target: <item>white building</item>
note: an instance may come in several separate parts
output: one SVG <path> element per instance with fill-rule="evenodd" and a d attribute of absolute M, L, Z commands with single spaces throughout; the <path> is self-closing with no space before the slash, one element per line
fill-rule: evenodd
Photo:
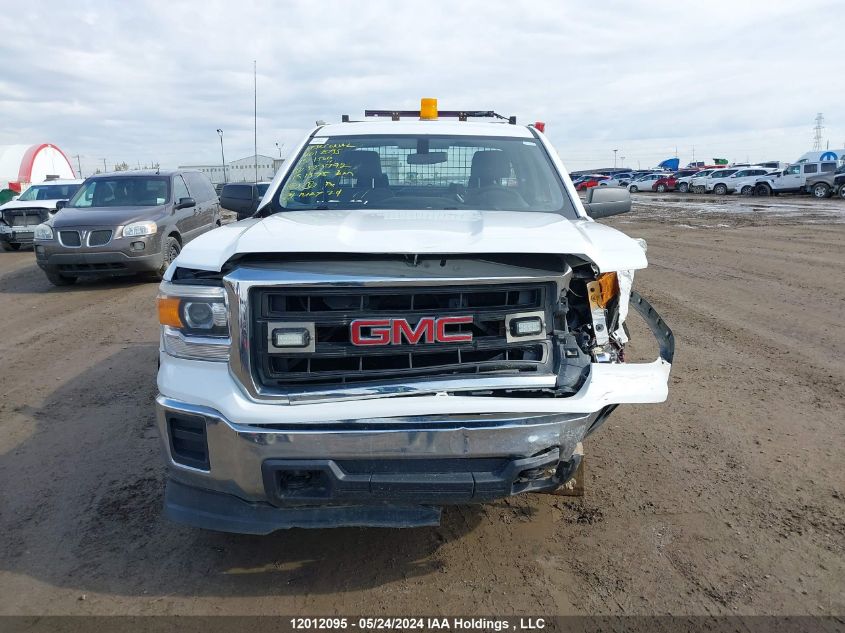
<path fill-rule="evenodd" d="M 20 192 L 32 183 L 41 183 L 49 178 L 74 179 L 76 175 L 69 160 L 62 150 L 56 146 L 48 143 L 30 145 L 6 145 L 0 146 L 0 190 L 8 188 Z"/>
<path fill-rule="evenodd" d="M 797 162 L 823 162 L 827 161 L 834 162 L 845 160 L 845 148 L 835 149 L 818 150 L 807 152 L 800 157 Z"/>
<path fill-rule="evenodd" d="M 207 175 L 214 184 L 226 182 L 259 182 L 272 180 L 277 170 L 281 164 L 283 160 L 264 155 L 254 155 L 232 161 L 227 161 L 225 168 L 226 172 L 225 178 L 222 164 L 180 165 L 178 169 L 190 169 L 199 171 Z M 257 164 L 257 180 L 256 177 L 256 162 Z"/>

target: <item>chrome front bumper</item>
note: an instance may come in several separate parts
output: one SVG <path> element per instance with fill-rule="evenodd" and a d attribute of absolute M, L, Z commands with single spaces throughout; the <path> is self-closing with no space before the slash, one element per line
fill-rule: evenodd
<path fill-rule="evenodd" d="M 317 425 L 251 426 L 235 424 L 213 409 L 188 404 L 157 396 L 157 417 L 169 468 L 164 512 L 170 519 L 200 528 L 241 533 L 264 534 L 283 528 L 358 526 L 383 527 L 415 527 L 438 524 L 441 505 L 489 501 L 518 493 L 553 489 L 570 478 L 580 460 L 575 446 L 614 407 L 592 414 L 445 415 L 349 420 Z M 187 418 L 200 425 L 207 457 L 202 467 L 186 465 L 184 450 L 173 440 L 185 432 L 178 425 Z"/>
<path fill-rule="evenodd" d="M 305 460 L 406 459 L 410 460 L 502 457 L 527 458 L 556 448 L 562 462 L 569 458 L 601 413 L 581 414 L 568 413 L 511 415 L 439 415 L 340 421 L 316 426 L 291 425 L 266 427 L 238 425 L 212 409 L 183 403 L 158 395 L 157 400 L 157 417 L 171 478 L 187 485 L 233 495 L 251 502 L 266 502 L 268 495 L 262 473 L 262 464 L 271 459 Z M 205 424 L 209 465 L 207 469 L 185 466 L 174 453 L 167 420 L 170 414 L 201 418 Z"/>

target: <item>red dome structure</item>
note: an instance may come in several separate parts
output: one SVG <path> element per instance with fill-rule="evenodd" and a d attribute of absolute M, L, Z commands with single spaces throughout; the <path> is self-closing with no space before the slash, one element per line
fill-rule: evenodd
<path fill-rule="evenodd" d="M 31 183 L 39 183 L 51 178 L 73 179 L 77 177 L 67 155 L 56 145 L 46 143 L 30 145 L 10 145 L 0 146 L 0 189 L 8 188 L 16 191 L 20 191 Z"/>

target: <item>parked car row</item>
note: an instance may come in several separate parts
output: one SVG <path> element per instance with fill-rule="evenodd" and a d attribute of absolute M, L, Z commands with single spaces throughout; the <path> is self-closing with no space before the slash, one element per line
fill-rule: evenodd
<path fill-rule="evenodd" d="M 684 169 L 671 173 L 658 171 L 640 175 L 634 174 L 631 180 L 615 175 L 596 175 L 579 179 L 582 189 L 592 186 L 625 186 L 631 193 L 648 192 L 712 193 L 718 195 L 736 194 L 765 196 L 787 193 L 808 193 L 817 198 L 824 198 L 836 195 L 845 199 L 845 161 L 830 161 L 818 162 L 806 161 L 789 165 L 784 168 L 773 168 L 772 164 L 709 167 L 704 169 Z"/>

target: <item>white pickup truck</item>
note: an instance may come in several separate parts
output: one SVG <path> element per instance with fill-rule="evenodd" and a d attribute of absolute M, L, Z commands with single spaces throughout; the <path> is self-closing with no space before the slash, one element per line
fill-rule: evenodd
<path fill-rule="evenodd" d="M 672 332 L 648 303 L 631 289 L 634 271 L 647 266 L 645 244 L 593 219 L 630 210 L 630 196 L 623 188 L 591 189 L 583 204 L 540 125 L 521 126 L 492 112 L 439 112 L 425 99 L 420 111 L 368 111 L 364 120 L 319 126 L 308 133 L 274 179 L 254 216 L 198 237 L 184 248 L 167 272 L 157 301 L 161 331 L 157 413 L 168 469 L 165 512 L 171 519 L 203 528 L 244 533 L 268 533 L 281 528 L 360 525 L 394 527 L 437 525 L 442 505 L 483 502 L 524 492 L 553 490 L 570 479 L 580 460 L 579 443 L 596 430 L 619 404 L 664 402 L 674 348 Z M 659 343 L 654 362 L 625 362 L 628 311 L 640 313 Z"/>

